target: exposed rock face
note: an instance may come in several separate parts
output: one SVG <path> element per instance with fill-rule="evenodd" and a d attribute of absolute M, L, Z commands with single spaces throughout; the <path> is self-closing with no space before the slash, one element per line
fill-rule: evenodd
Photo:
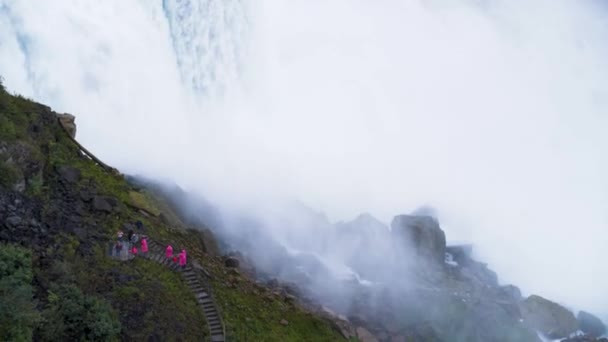
<path fill-rule="evenodd" d="M 370 332 L 366 329 L 362 327 L 357 327 L 356 330 L 357 336 L 361 342 L 378 342 L 378 339 Z"/>
<path fill-rule="evenodd" d="M 108 198 L 101 196 L 95 196 L 93 199 L 92 206 L 93 204 L 93 209 L 97 211 L 101 211 L 109 213 L 112 212 L 112 208 L 113 208 Z"/>
<path fill-rule="evenodd" d="M 446 247 L 446 239 L 445 234 L 434 217 L 426 216 L 400 215 L 394 218 L 391 224 L 392 230 L 392 234 L 403 239 L 407 239 L 417 256 L 429 259 L 439 263 L 443 263 L 445 257 Z"/>
<path fill-rule="evenodd" d="M 606 333 L 606 327 L 602 321 L 597 317 L 589 313 L 584 311 L 580 311 L 577 316 L 577 318 L 579 325 L 579 329 L 586 334 L 596 337 L 598 337 Z"/>
<path fill-rule="evenodd" d="M 58 117 L 60 122 L 64 128 L 65 128 L 72 138 L 75 138 L 76 134 L 76 131 L 75 116 L 70 114 L 64 113 L 66 114 L 57 114 L 57 118 Z"/>
<path fill-rule="evenodd" d="M 57 168 L 58 175 L 59 174 L 63 180 L 69 183 L 77 183 L 80 178 L 81 174 L 80 170 L 77 169 L 73 167 L 67 166 L 61 166 Z"/>
<path fill-rule="evenodd" d="M 239 266 L 239 261 L 237 258 L 233 257 L 227 257 L 225 261 L 225 266 L 227 267 L 234 268 L 238 268 Z"/>
<path fill-rule="evenodd" d="M 548 300 L 536 295 L 532 295 L 520 303 L 521 313 L 525 323 L 532 328 L 539 331 L 548 337 L 554 339 L 566 337 L 576 331 L 578 327 L 578 323 L 573 313 L 559 304 Z"/>

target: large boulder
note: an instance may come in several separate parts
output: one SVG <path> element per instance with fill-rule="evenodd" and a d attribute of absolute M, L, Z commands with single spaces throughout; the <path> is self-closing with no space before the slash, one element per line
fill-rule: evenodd
<path fill-rule="evenodd" d="M 589 313 L 584 311 L 580 311 L 577 316 L 577 318 L 579 325 L 579 329 L 586 334 L 596 337 L 603 336 L 606 332 L 606 327 L 602 321 L 597 317 Z"/>
<path fill-rule="evenodd" d="M 567 337 L 578 329 L 578 323 L 573 313 L 562 306 L 537 295 L 531 295 L 520 303 L 520 308 L 522 317 L 527 325 L 548 337 L 554 339 Z"/>
<path fill-rule="evenodd" d="M 57 116 L 61 124 L 68 133 L 73 139 L 76 135 L 76 131 L 75 116 L 70 114 L 64 113 L 66 114 L 57 114 Z"/>
<path fill-rule="evenodd" d="M 399 239 L 405 239 L 409 246 L 405 246 L 412 248 L 417 256 L 432 260 L 438 263 L 443 263 L 445 258 L 446 246 L 446 239 L 444 231 L 440 227 L 438 221 L 434 218 L 430 216 L 399 215 L 394 218 L 391 224 L 392 234 Z"/>

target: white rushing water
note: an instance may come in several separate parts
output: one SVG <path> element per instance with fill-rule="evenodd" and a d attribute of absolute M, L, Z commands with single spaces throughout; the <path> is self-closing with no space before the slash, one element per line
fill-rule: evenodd
<path fill-rule="evenodd" d="M 601 1 L 499 0 L 476 1 L 400 0 L 314 0 L 52 1 L 0 0 L 0 72 L 8 89 L 77 116 L 78 138 L 105 160 L 124 171 L 172 180 L 226 205 L 264 210 L 265 215 L 280 214 L 272 204 L 283 198 L 298 199 L 338 220 L 369 211 L 383 220 L 426 204 L 436 208 L 449 238 L 469 240 L 478 245 L 478 254 L 506 281 L 570 305 L 608 316 L 608 270 L 603 250 L 608 244 L 608 115 L 608 26 L 605 6 Z M 323 235 L 301 224 L 286 234 L 278 224 L 275 234 L 290 236 L 300 251 Z"/>

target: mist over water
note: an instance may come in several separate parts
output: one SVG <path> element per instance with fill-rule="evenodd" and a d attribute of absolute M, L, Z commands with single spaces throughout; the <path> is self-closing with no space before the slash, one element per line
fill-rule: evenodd
<path fill-rule="evenodd" d="M 474 242 L 478 259 L 488 262 L 504 282 L 518 284 L 525 293 L 536 293 L 571 306 L 608 316 L 608 267 L 604 250 L 608 244 L 608 66 L 608 23 L 606 8 L 600 1 L 365 1 L 361 0 L 161 1 L 4 1 L 0 1 L 0 72 L 8 89 L 77 116 L 78 139 L 108 162 L 127 172 L 175 181 L 184 188 L 205 195 L 220 206 L 260 214 L 266 221 L 281 222 L 292 213 L 281 204 L 294 199 L 327 214 L 331 220 L 349 220 L 367 211 L 388 224 L 393 215 L 410 212 L 426 204 L 434 207 L 448 239 Z M 309 252 L 323 235 L 322 230 L 297 221 L 295 214 L 289 224 L 267 225 L 269 234 L 300 252 Z M 332 260 L 344 259 L 346 251 L 335 251 Z"/>

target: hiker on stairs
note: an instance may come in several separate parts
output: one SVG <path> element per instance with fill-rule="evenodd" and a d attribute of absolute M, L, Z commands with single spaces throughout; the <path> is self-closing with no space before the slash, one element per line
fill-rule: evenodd
<path fill-rule="evenodd" d="M 184 269 L 186 265 L 187 259 L 186 255 L 186 251 L 184 250 L 182 250 L 178 257 L 179 259 L 179 264 L 182 269 Z"/>
<path fill-rule="evenodd" d="M 171 258 L 173 257 L 173 249 L 171 245 L 168 245 L 165 252 L 166 257 L 170 259 Z"/>
<path fill-rule="evenodd" d="M 142 252 L 144 256 L 146 256 L 148 252 L 148 249 L 147 236 L 144 235 L 141 240 L 141 252 Z"/>

